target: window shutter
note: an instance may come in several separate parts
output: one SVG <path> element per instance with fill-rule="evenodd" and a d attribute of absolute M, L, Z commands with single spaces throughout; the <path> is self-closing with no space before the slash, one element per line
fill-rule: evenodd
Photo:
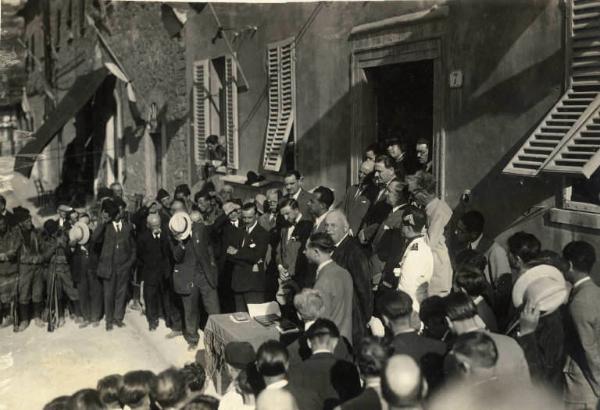
<path fill-rule="evenodd" d="M 235 59 L 228 55 L 225 60 L 225 77 L 226 81 L 225 88 L 226 123 L 227 167 L 234 169 L 239 169 L 239 143 L 238 124 L 237 71 L 237 65 Z"/>
<path fill-rule="evenodd" d="M 529 176 L 537 175 L 541 171 L 569 173 L 590 176 L 600 163 L 597 153 L 600 148 L 600 116 L 598 112 L 600 104 L 597 98 L 600 91 L 600 0 L 571 0 L 570 29 L 570 87 L 504 169 L 505 173 Z"/>
<path fill-rule="evenodd" d="M 294 124 L 295 110 L 295 47 L 294 40 L 290 39 L 269 46 L 267 52 L 267 71 L 269 84 L 268 89 L 268 118 L 263 161 L 263 168 L 268 171 L 279 172 L 283 161 L 283 154 Z"/>
<path fill-rule="evenodd" d="M 194 63 L 193 82 L 194 80 L 193 93 L 193 129 L 194 157 L 196 166 L 201 166 L 206 159 L 206 152 L 205 141 L 208 135 L 209 115 L 209 106 L 208 102 L 209 92 L 209 60 L 203 60 Z"/>

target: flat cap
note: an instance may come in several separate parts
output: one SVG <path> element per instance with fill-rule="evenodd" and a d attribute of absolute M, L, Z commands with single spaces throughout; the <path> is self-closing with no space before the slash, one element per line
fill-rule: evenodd
<path fill-rule="evenodd" d="M 246 342 L 229 342 L 225 348 L 225 362 L 234 367 L 240 369 L 244 369 L 248 364 L 256 360 L 256 355 L 254 349 L 250 343 Z"/>

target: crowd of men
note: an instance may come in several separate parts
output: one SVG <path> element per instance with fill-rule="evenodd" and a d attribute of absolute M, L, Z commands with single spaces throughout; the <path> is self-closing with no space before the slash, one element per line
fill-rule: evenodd
<path fill-rule="evenodd" d="M 418 141 L 411 164 L 404 145 L 391 139 L 382 153 L 376 145 L 367 148 L 356 185 L 350 186 L 340 199 L 325 185 L 307 191 L 298 170 L 285 174 L 283 187 L 252 198 L 236 198 L 229 185 L 217 192 L 209 182 L 193 197 L 187 185 L 177 186 L 173 198 L 162 188 L 155 198 L 146 198 L 141 208 L 129 214 L 119 184 L 99 199 L 96 209 L 79 215 L 62 206 L 59 221 L 47 221 L 41 234 L 33 226 L 26 210 L 0 211 L 0 292 L 5 325 L 16 316 L 15 331 L 25 330 L 31 317 L 42 326 L 55 314 L 60 326 L 66 306 L 83 326 L 97 326 L 104 315 L 106 330 L 122 326 L 127 300 L 139 298 L 131 280 L 139 284 L 150 331 L 156 329 L 161 317 L 172 331 L 168 337 L 183 335 L 192 350 L 199 344 L 199 331 L 210 314 L 246 311 L 248 304 L 277 300 L 284 316 L 297 323 L 300 331 L 293 342 L 268 341 L 255 352 L 249 344 L 230 346 L 227 361 L 234 382 L 218 408 L 380 409 L 417 408 L 434 402 L 435 393 L 457 381 L 473 390 L 499 393 L 507 386 L 541 386 L 561 397 L 567 408 L 595 408 L 600 396 L 600 311 L 597 304 L 600 289 L 589 277 L 596 259 L 594 247 L 583 241 L 570 242 L 560 253 L 542 249 L 539 240 L 530 233 L 516 232 L 504 246 L 485 234 L 485 216 L 474 209 L 457 216 L 437 194 L 427 141 Z"/>

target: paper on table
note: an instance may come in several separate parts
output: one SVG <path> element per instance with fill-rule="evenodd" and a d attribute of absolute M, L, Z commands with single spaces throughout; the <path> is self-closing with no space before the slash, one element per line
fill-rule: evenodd
<path fill-rule="evenodd" d="M 281 313 L 279 305 L 277 302 L 272 301 L 267 303 L 257 304 L 247 304 L 248 312 L 252 318 L 271 315 L 281 316 Z"/>

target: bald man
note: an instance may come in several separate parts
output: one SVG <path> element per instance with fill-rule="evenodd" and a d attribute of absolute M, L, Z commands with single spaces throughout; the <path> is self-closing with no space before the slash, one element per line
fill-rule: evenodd
<path fill-rule="evenodd" d="M 383 395 L 389 406 L 390 410 L 402 409 L 405 410 L 422 410 L 421 400 L 426 396 L 427 386 L 423 378 L 420 368 L 413 358 L 407 355 L 394 355 L 388 361 L 385 367 L 382 379 L 382 389 Z"/>
<path fill-rule="evenodd" d="M 162 231 L 161 226 L 161 219 L 159 214 L 151 214 L 147 216 L 146 224 L 148 229 L 143 230 L 138 236 L 137 243 L 137 252 L 139 279 L 143 284 L 144 299 L 146 306 L 146 315 L 148 322 L 150 331 L 155 330 L 158 325 L 158 321 L 161 309 L 161 304 L 165 306 L 165 310 L 168 310 L 169 304 L 167 282 L 171 273 L 170 252 L 170 248 L 167 233 Z"/>
<path fill-rule="evenodd" d="M 325 230 L 332 238 L 336 246 L 332 256 L 333 261 L 349 272 L 353 283 L 353 300 L 352 327 L 353 331 L 351 343 L 357 347 L 365 333 L 367 324 L 372 316 L 373 310 L 373 295 L 371 281 L 371 271 L 368 259 L 357 240 L 349 234 L 350 227 L 347 218 L 341 210 L 330 211 L 325 220 Z"/>
<path fill-rule="evenodd" d="M 358 177 L 359 183 L 349 186 L 339 207 L 345 214 L 349 220 L 350 228 L 355 235 L 357 235 L 361 227 L 363 219 L 371 205 L 377 195 L 377 188 L 373 181 L 374 161 L 367 160 L 362 163 L 359 170 Z"/>

